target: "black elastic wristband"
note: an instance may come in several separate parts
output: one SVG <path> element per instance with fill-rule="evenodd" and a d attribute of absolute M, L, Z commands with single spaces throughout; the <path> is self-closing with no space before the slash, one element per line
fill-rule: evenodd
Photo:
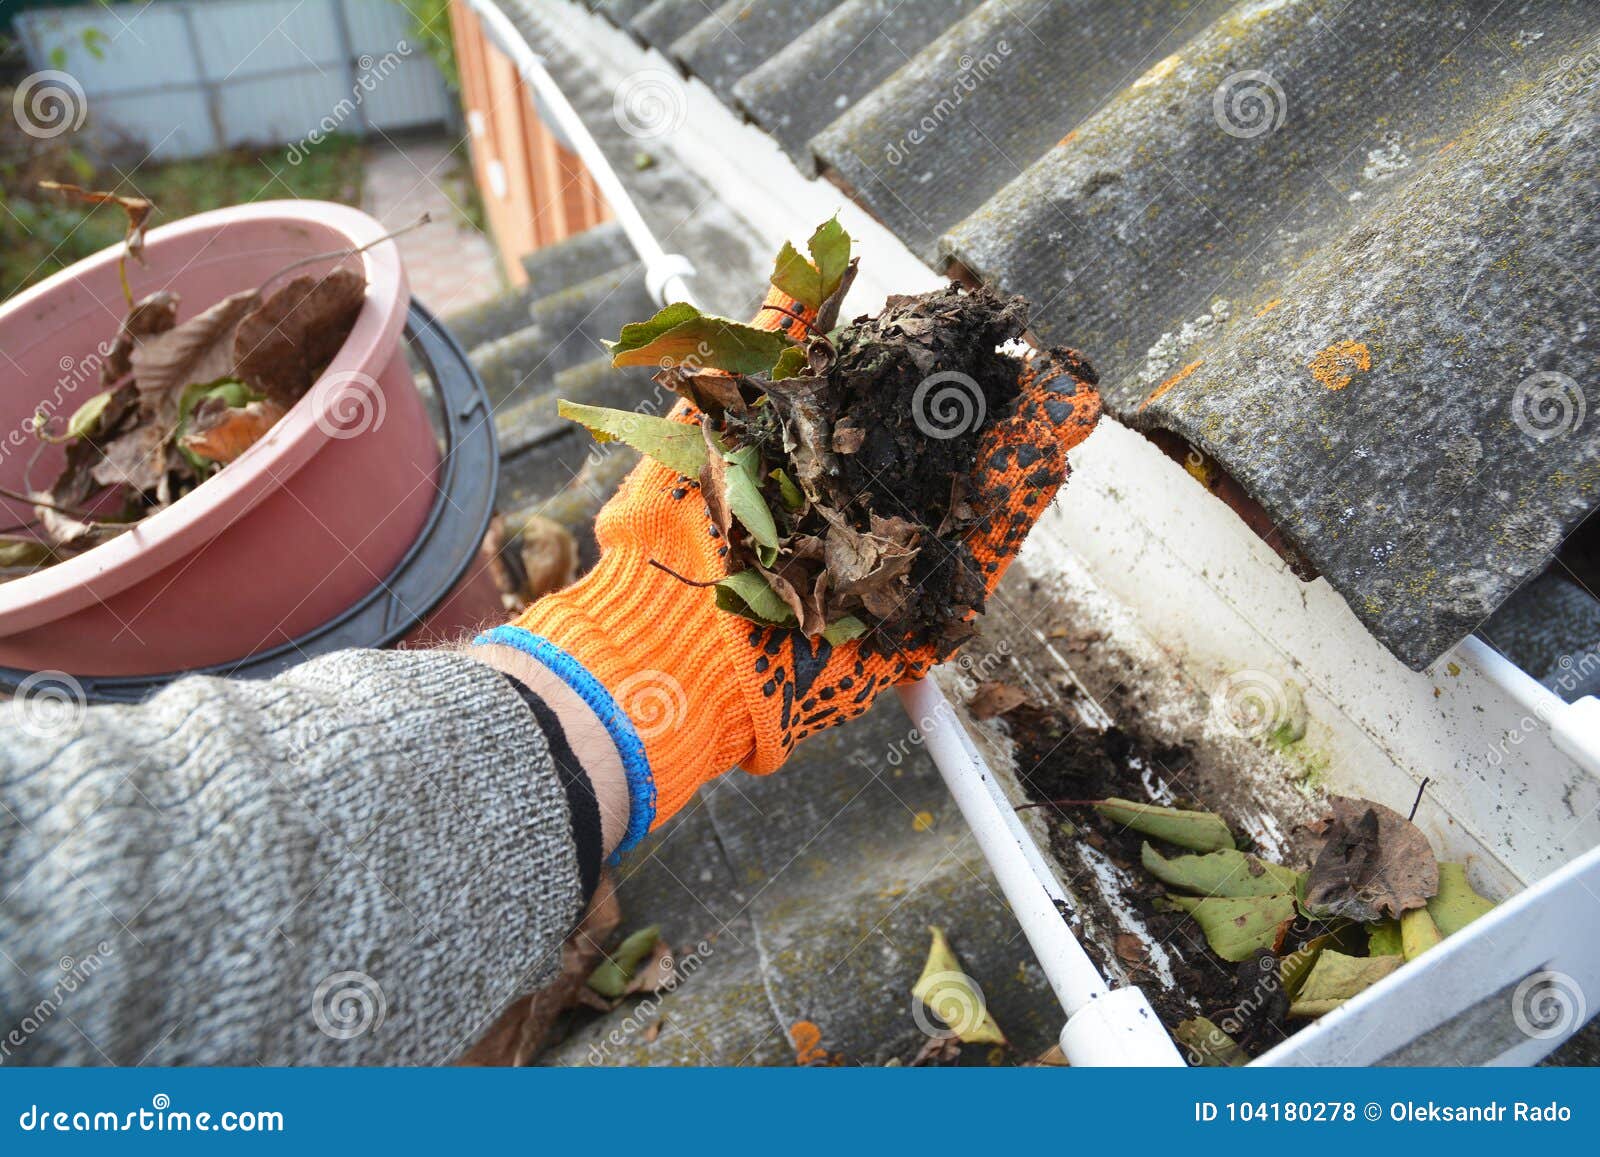
<path fill-rule="evenodd" d="M 547 741 L 551 757 L 558 771 L 568 802 L 585 906 L 596 890 L 603 859 L 603 833 L 598 803 L 592 783 L 571 749 L 557 715 L 542 698 L 514 677 L 506 674 L 506 678 L 530 709 Z"/>

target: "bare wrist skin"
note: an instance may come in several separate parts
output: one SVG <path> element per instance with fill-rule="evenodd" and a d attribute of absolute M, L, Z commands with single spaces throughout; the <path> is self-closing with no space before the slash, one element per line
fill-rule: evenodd
<path fill-rule="evenodd" d="M 600 812 L 604 855 L 609 856 L 619 845 L 627 829 L 630 811 L 630 798 L 622 761 L 603 723 L 573 689 L 535 659 L 511 647 L 489 643 L 473 646 L 464 653 L 521 682 L 556 714 L 569 745 L 592 784 Z"/>

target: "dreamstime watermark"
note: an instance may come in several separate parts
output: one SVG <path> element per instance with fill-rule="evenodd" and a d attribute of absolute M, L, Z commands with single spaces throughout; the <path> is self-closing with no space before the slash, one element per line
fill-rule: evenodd
<path fill-rule="evenodd" d="M 332 973 L 317 985 L 312 996 L 311 1015 L 318 1029 L 331 1038 L 340 1041 L 350 1040 L 380 1028 L 386 1016 L 387 1006 L 385 995 L 379 983 L 372 976 L 359 971 L 348 970 Z"/>
<path fill-rule="evenodd" d="M 14 89 L 12 104 L 13 114 L 20 128 L 27 134 L 39 139 L 51 139 L 81 128 L 87 116 L 88 102 L 83 86 L 69 73 L 58 70 L 42 70 L 29 75 Z"/>
<path fill-rule="evenodd" d="M 1560 656 L 1552 674 L 1547 674 L 1543 680 L 1547 688 L 1555 693 L 1554 697 L 1541 699 L 1535 710 L 1522 716 L 1515 727 L 1506 730 L 1498 743 L 1488 749 L 1486 756 L 1489 767 L 1499 767 L 1510 754 L 1511 749 L 1519 747 L 1529 736 L 1549 731 L 1553 713 L 1565 710 L 1567 700 L 1581 687 L 1585 686 L 1600 668 L 1600 648 L 1583 652 L 1575 657 L 1570 654 Z"/>
<path fill-rule="evenodd" d="M 311 400 L 315 424 L 327 437 L 338 440 L 347 440 L 381 428 L 386 416 L 386 401 L 383 389 L 373 377 L 358 371 L 341 371 L 324 375 L 311 390 Z"/>
<path fill-rule="evenodd" d="M 45 398 L 0 440 L 0 460 L 19 450 L 33 451 L 39 445 L 38 431 L 42 428 L 48 429 L 51 422 L 69 402 L 77 402 L 89 395 L 79 395 L 80 388 L 89 383 L 94 382 L 93 390 L 98 388 L 103 368 L 112 350 L 111 342 L 101 341 L 95 350 L 82 357 L 63 355 L 58 360 L 59 375 L 49 397 Z"/>
<path fill-rule="evenodd" d="M 892 166 L 904 164 L 918 147 L 929 141 L 971 95 L 1000 69 L 1004 59 L 1011 54 L 1012 48 L 1007 40 L 999 39 L 993 49 L 978 57 L 966 53 L 958 58 L 958 74 L 948 89 L 902 138 L 889 143 L 885 150 L 885 161 Z"/>
<path fill-rule="evenodd" d="M 1229 74 L 1213 93 L 1212 106 L 1214 120 L 1225 133 L 1236 138 L 1251 139 L 1277 131 L 1285 122 L 1287 115 L 1287 98 L 1283 89 L 1270 73 L 1260 70 L 1246 70 Z"/>
<path fill-rule="evenodd" d="M 615 89 L 613 97 L 613 116 L 618 126 L 631 137 L 643 140 L 669 135 L 681 127 L 687 116 L 687 95 L 681 80 L 670 72 L 659 69 L 644 69 L 630 74 Z"/>
<path fill-rule="evenodd" d="M 1562 972 L 1546 970 L 1529 975 L 1518 984 L 1512 995 L 1512 1015 L 1518 1029 L 1530 1038 L 1544 1040 L 1564 1037 L 1584 1023 L 1587 1007 L 1583 990 L 1574 978 Z"/>
<path fill-rule="evenodd" d="M 1584 422 L 1587 411 L 1587 401 L 1583 391 L 1572 377 L 1556 371 L 1541 371 L 1530 375 L 1517 385 L 1511 404 L 1513 422 L 1521 432 L 1540 443 L 1577 432 Z"/>
<path fill-rule="evenodd" d="M 1186 1042 L 1189 1062 L 1197 1066 L 1207 1063 L 1207 1059 L 1220 1056 L 1253 1024 L 1259 1021 L 1261 1012 L 1277 1000 L 1278 994 L 1284 989 L 1283 972 L 1286 967 L 1297 971 L 1310 965 L 1318 950 L 1309 946 L 1303 946 L 1281 958 L 1263 951 L 1257 962 L 1259 974 L 1249 990 L 1232 1006 L 1218 1013 L 1212 1018 L 1213 1030 L 1208 1030 L 1204 1037 Z"/>
<path fill-rule="evenodd" d="M 620 1048 L 657 1020 L 663 999 L 689 980 L 713 954 L 713 947 L 708 941 L 700 940 L 691 951 L 675 957 L 667 957 L 664 962 L 666 974 L 658 988 L 631 1008 L 626 1016 L 612 1026 L 601 1040 L 590 1045 L 585 1061 L 589 1066 L 596 1067 L 605 1064 L 614 1049 Z"/>
<path fill-rule="evenodd" d="M 100 971 L 115 953 L 115 945 L 101 940 L 87 956 L 63 955 L 58 962 L 59 974 L 48 993 L 39 1000 L 0 1039 L 0 1063 L 11 1057 L 14 1051 L 25 1046 L 28 1040 L 45 1026 L 78 990 Z"/>
<path fill-rule="evenodd" d="M 640 739 L 645 741 L 676 730 L 682 725 L 688 711 L 687 696 L 680 682 L 673 676 L 663 671 L 650 669 L 637 672 L 620 681 L 613 691 L 613 697 L 631 721 Z"/>
<path fill-rule="evenodd" d="M 980 684 L 989 680 L 1011 654 L 1009 641 L 999 640 L 992 649 L 980 656 L 964 652 L 943 669 L 954 672 L 955 691 L 963 698 L 970 698 Z M 927 733 L 939 727 L 960 727 L 959 722 L 948 702 L 942 702 L 933 713 L 922 717 L 899 739 L 892 742 L 882 753 L 881 762 L 893 768 L 901 766 L 912 752 L 923 745 Z M 878 770 L 878 762 L 858 752 L 851 753 L 850 759 L 865 770 L 874 773 Z"/>
<path fill-rule="evenodd" d="M 930 1038 L 940 1039 L 950 1036 L 952 1031 L 962 1026 L 981 1024 L 987 1015 L 986 1001 L 981 988 L 971 976 L 959 970 L 946 970 L 921 978 L 917 986 L 922 996 L 913 995 L 911 1005 L 912 1018 L 920 1031 Z"/>
<path fill-rule="evenodd" d="M 150 1106 L 122 1112 L 103 1110 L 57 1110 L 32 1104 L 18 1116 L 18 1125 L 23 1132 L 56 1133 L 146 1132 L 177 1133 L 200 1132 L 285 1132 L 284 1114 L 280 1111 L 226 1110 L 220 1112 L 173 1110 L 170 1095 L 158 1093 L 151 1098 Z"/>
<path fill-rule="evenodd" d="M 309 156 L 310 151 L 335 133 L 362 108 L 368 96 L 375 91 L 382 82 L 395 72 L 414 50 L 407 40 L 401 39 L 393 50 L 376 59 L 370 54 L 362 54 L 356 62 L 359 72 L 349 95 L 341 99 L 305 136 L 290 144 L 286 157 L 291 165 L 298 166 Z"/>
<path fill-rule="evenodd" d="M 1229 675 L 1220 681 L 1213 690 L 1210 701 L 1210 719 L 1223 731 L 1254 741 L 1264 740 L 1294 726 L 1300 712 L 1297 691 L 1289 684 L 1261 671 L 1246 669 Z"/>
<path fill-rule="evenodd" d="M 982 425 L 986 414 L 986 397 L 980 385 L 970 376 L 959 371 L 945 370 L 931 375 L 918 384 L 911 399 L 912 418 L 917 428 L 927 437 L 937 440 L 949 440 L 973 431 Z"/>
<path fill-rule="evenodd" d="M 72 738 L 80 731 L 87 708 L 87 697 L 82 684 L 73 676 L 60 670 L 44 670 L 29 674 L 19 684 L 9 704 L 13 726 L 30 737 L 46 741 Z"/>

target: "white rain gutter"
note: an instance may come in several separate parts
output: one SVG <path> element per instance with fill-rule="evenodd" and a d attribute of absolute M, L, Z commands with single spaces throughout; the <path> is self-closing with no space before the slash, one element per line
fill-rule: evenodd
<path fill-rule="evenodd" d="M 899 697 L 975 837 L 1067 1017 L 1059 1042 L 1069 1065 L 1080 1067 L 1116 1065 L 1183 1067 L 1185 1062 L 1140 988 L 1110 988 L 1068 926 L 1066 916 L 1073 908 L 940 688 L 927 678 L 898 688 Z M 664 251 L 588 128 L 515 24 L 490 0 L 464 0 L 482 22 L 484 30 L 534 92 L 542 112 L 582 160 L 645 267 L 647 289 L 659 303 L 697 303 L 684 279 L 696 270 L 685 256 Z"/>

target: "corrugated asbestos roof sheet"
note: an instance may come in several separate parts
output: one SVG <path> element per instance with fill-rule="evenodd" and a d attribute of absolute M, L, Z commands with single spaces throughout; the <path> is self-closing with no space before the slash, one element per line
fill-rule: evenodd
<path fill-rule="evenodd" d="M 659 0 L 647 6 L 610 2 L 600 9 L 691 72 L 772 134 L 805 170 L 827 172 L 930 263 L 959 262 L 975 275 L 1035 301 L 1038 336 L 1084 349 L 1099 368 L 1110 409 L 1132 425 L 1180 434 L 1231 473 L 1396 655 L 1418 668 L 1448 649 L 1546 564 L 1559 541 L 1600 501 L 1600 301 L 1594 289 L 1600 245 L 1600 6 L 1579 2 L 1393 4 L 1390 0 L 1163 0 L 961 0 L 755 3 Z"/>

